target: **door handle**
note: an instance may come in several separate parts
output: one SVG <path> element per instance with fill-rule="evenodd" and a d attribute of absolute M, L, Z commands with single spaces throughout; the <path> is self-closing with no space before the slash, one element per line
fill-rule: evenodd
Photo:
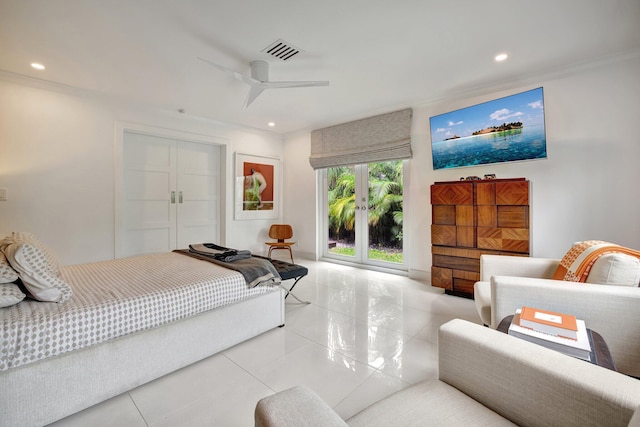
<path fill-rule="evenodd" d="M 179 195 L 178 199 L 179 203 L 183 203 L 183 192 L 181 191 L 179 191 L 178 195 Z"/>
<path fill-rule="evenodd" d="M 175 196 L 175 191 L 171 191 L 170 197 L 171 203 L 171 204 L 175 204 L 176 201 Z"/>

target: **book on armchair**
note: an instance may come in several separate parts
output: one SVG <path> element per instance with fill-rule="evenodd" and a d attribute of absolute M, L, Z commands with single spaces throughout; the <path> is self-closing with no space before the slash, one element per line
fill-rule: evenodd
<path fill-rule="evenodd" d="M 566 338 L 541 332 L 520 326 L 520 310 L 518 310 L 514 316 L 508 331 L 508 334 L 563 353 L 567 355 L 589 361 L 593 361 L 592 342 L 585 324 L 583 320 L 576 319 L 577 329 L 577 339 Z"/>

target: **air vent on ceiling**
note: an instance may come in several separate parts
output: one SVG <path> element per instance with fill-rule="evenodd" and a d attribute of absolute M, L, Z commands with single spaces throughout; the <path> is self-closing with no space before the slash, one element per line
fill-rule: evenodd
<path fill-rule="evenodd" d="M 281 60 L 286 61 L 290 59 L 294 56 L 301 52 L 299 49 L 293 46 L 289 43 L 281 39 L 279 39 L 274 42 L 261 51 L 273 57 Z"/>

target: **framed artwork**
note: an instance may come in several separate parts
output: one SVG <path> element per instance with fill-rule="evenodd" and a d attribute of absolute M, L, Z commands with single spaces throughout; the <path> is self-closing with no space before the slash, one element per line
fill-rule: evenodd
<path fill-rule="evenodd" d="M 535 89 L 436 116 L 430 118 L 433 170 L 524 160 L 541 159 L 547 158 L 543 92 L 543 87 Z"/>
<path fill-rule="evenodd" d="M 280 160 L 275 158 L 256 156 L 239 153 L 235 153 L 235 220 L 268 219 L 279 217 L 280 207 L 280 195 L 281 179 Z"/>

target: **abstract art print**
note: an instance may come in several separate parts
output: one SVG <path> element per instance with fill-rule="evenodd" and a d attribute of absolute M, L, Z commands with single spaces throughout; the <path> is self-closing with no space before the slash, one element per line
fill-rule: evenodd
<path fill-rule="evenodd" d="M 430 118 L 433 166 L 434 170 L 523 160 L 542 159 L 547 158 L 544 111 L 543 88 L 538 88 L 436 116 Z"/>
<path fill-rule="evenodd" d="M 275 218 L 279 217 L 279 192 L 280 180 L 279 159 L 236 153 L 236 176 L 235 215 L 236 219 L 254 219 Z"/>

